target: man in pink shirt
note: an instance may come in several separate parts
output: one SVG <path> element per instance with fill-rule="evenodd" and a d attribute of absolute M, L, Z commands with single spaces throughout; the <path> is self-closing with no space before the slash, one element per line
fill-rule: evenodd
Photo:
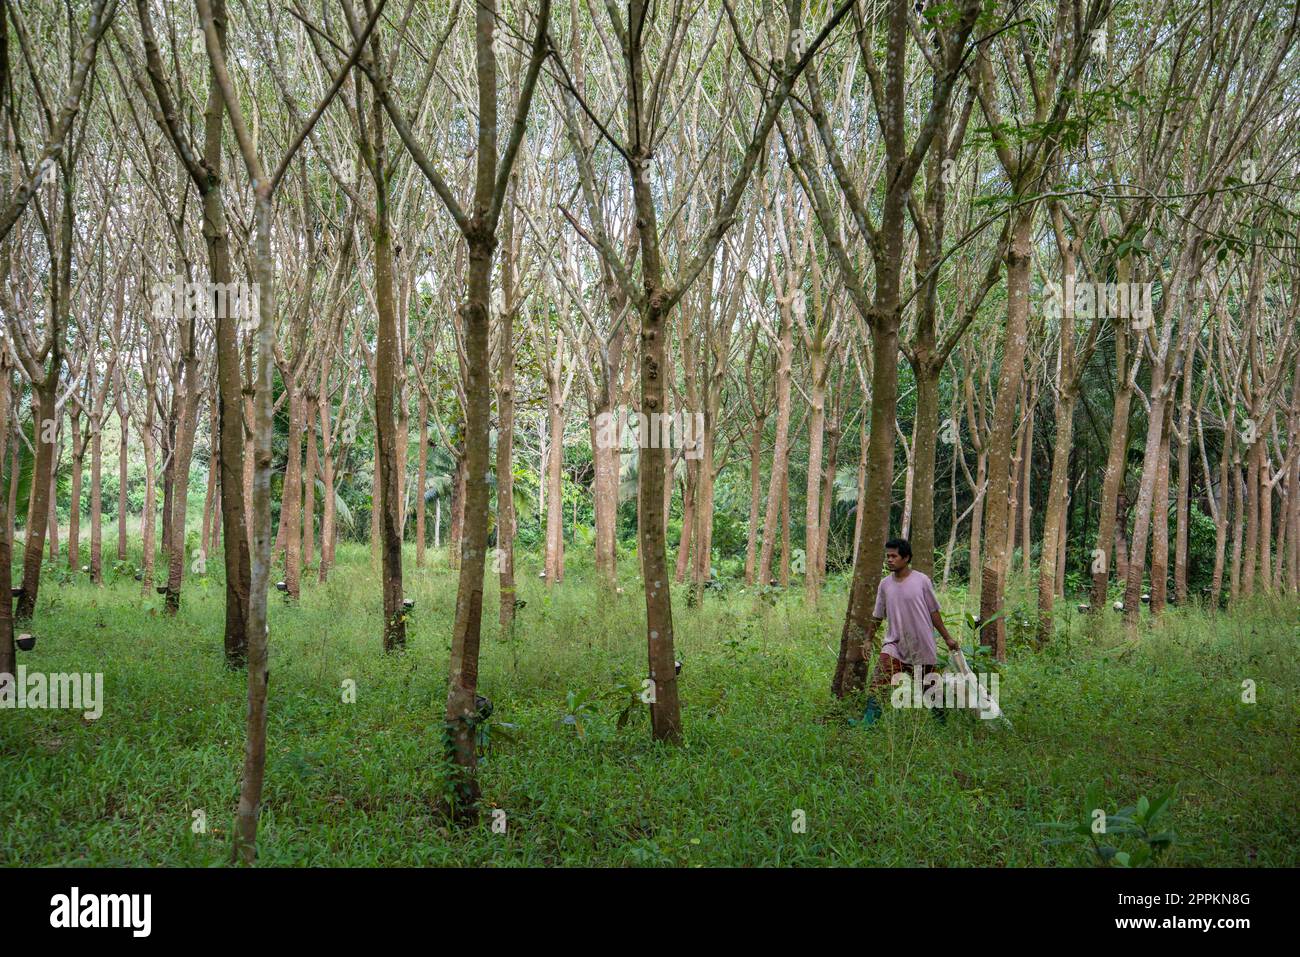
<path fill-rule="evenodd" d="M 946 629 L 931 579 L 923 573 L 910 568 L 912 553 L 910 544 L 906 539 L 896 538 L 887 541 L 885 561 L 891 573 L 880 582 L 868 636 L 864 644 L 864 657 L 869 657 L 874 648 L 875 638 L 882 620 L 888 623 L 886 639 L 881 649 L 870 688 L 863 724 L 871 724 L 881 713 L 881 706 L 875 692 L 892 684 L 894 675 L 905 669 L 909 671 L 919 667 L 923 677 L 936 669 L 937 651 L 934 635 L 936 629 L 949 648 L 956 651 L 959 646 Z"/>

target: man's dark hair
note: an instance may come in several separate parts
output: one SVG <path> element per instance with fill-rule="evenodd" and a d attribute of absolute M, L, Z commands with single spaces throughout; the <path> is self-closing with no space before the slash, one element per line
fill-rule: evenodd
<path fill-rule="evenodd" d="M 885 545 L 886 550 L 893 549 L 897 551 L 901 557 L 905 558 L 910 562 L 912 555 L 912 551 L 910 543 L 906 538 L 894 538 L 888 540 Z"/>

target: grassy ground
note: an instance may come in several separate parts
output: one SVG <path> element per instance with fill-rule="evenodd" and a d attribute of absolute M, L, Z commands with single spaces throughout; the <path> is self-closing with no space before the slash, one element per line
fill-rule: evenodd
<path fill-rule="evenodd" d="M 1085 819 L 1087 785 L 1099 779 L 1108 812 L 1176 784 L 1169 822 L 1178 839 L 1165 860 L 1176 865 L 1296 865 L 1300 830 L 1296 815 L 1300 610 L 1295 603 L 1262 603 L 1214 619 L 1192 609 L 1174 609 L 1136 644 L 1124 640 L 1110 611 L 1100 622 L 1061 612 L 1056 640 L 1041 652 L 1015 640 L 999 686 L 1010 727 L 963 712 L 940 724 L 924 711 L 892 710 L 868 730 L 847 723 L 862 708 L 838 707 L 828 693 L 848 583 L 834 580 L 819 608 L 806 609 L 796 589 L 768 604 L 732 585 L 693 611 L 673 592 L 687 744 L 679 749 L 652 743 L 643 706 L 620 728 L 617 717 L 645 674 L 644 611 L 631 562 L 623 562 L 625 595 L 605 598 L 593 589 L 584 555 L 569 556 L 569 579 L 549 595 L 524 561 L 518 633 L 507 643 L 497 634 L 495 585 L 488 590 L 480 689 L 494 701 L 497 726 L 481 776 L 485 800 L 506 813 L 503 835 L 486 815 L 478 827 L 447 831 L 431 812 L 442 785 L 438 754 L 455 581 L 440 552 L 421 570 L 408 554 L 406 594 L 416 601 L 405 655 L 381 654 L 379 595 L 365 546 L 348 546 L 328 585 L 308 584 L 297 608 L 272 597 L 269 756 L 259 860 L 268 865 L 1069 865 L 1087 862 L 1081 846 L 1051 844 L 1041 822 Z M 209 559 L 210 578 L 187 583 L 180 617 L 168 620 L 130 577 L 43 585 L 35 626 L 39 645 L 18 657 L 31 671 L 103 671 L 106 704 L 97 722 L 70 711 L 0 711 L 0 865 L 206 865 L 226 862 L 242 757 L 245 682 L 220 664 L 222 598 L 219 559 Z M 966 596 L 958 590 L 941 593 L 946 612 L 958 612 Z M 1241 702 L 1244 679 L 1255 681 L 1257 704 Z M 357 685 L 355 704 L 342 700 L 348 678 Z M 193 832 L 199 810 L 206 812 L 206 833 Z M 800 810 L 807 829 L 791 829 Z"/>

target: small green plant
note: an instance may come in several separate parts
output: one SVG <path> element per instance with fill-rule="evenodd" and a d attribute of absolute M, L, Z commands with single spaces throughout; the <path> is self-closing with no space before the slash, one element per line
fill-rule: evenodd
<path fill-rule="evenodd" d="M 616 711 L 616 729 L 622 730 L 634 716 L 643 712 L 646 704 L 642 697 L 643 693 L 642 689 L 630 681 L 624 678 L 619 678 L 612 689 L 606 693 L 605 698 L 611 701 Z"/>
<path fill-rule="evenodd" d="M 572 726 L 579 740 L 585 740 L 586 732 L 584 721 L 588 722 L 598 714 L 598 700 L 594 699 L 580 700 L 580 696 L 576 692 L 569 690 L 566 696 L 566 713 L 560 718 L 560 724 Z"/>
<path fill-rule="evenodd" d="M 1084 841 L 1084 856 L 1099 866 L 1138 867 L 1155 863 L 1160 856 L 1176 843 L 1176 833 L 1162 827 L 1175 787 L 1171 786 L 1152 800 L 1143 795 L 1136 803 L 1108 815 L 1102 806 L 1101 781 L 1094 781 L 1087 790 L 1081 819 L 1075 822 L 1040 822 L 1039 827 L 1067 832 L 1065 836 L 1048 839 L 1048 844 L 1064 844 Z M 1110 843 L 1114 838 L 1128 838 L 1130 841 Z"/>

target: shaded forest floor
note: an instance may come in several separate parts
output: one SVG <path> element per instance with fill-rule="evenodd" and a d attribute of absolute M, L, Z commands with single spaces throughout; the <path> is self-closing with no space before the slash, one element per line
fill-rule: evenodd
<path fill-rule="evenodd" d="M 1108 813 L 1177 785 L 1167 824 L 1178 835 L 1167 864 L 1295 866 L 1300 860 L 1297 817 L 1300 605 L 1265 600 L 1214 619 L 1195 609 L 1170 609 L 1159 628 L 1130 644 L 1112 612 L 1093 620 L 1060 608 L 1055 641 L 1035 652 L 1015 627 L 999 690 L 1010 727 L 961 712 L 941 724 L 924 711 L 893 710 L 868 730 L 848 723 L 862 705 L 838 705 L 829 694 L 848 581 L 832 580 L 818 609 L 806 608 L 798 587 L 765 603 L 733 583 L 693 611 L 673 588 L 686 747 L 664 747 L 650 741 L 644 705 L 622 714 L 645 674 L 644 608 L 633 560 L 622 562 L 625 594 L 606 598 L 592 587 L 588 556 L 570 553 L 566 581 L 548 595 L 530 558 L 521 555 L 520 594 L 526 601 L 512 642 L 497 635 L 495 582 L 487 590 L 480 690 L 495 703 L 481 778 L 486 803 L 505 811 L 506 833 L 495 833 L 488 814 L 477 827 L 447 831 L 431 810 L 442 787 L 439 746 L 456 579 L 440 551 L 420 570 L 408 548 L 405 593 L 415 600 L 405 655 L 381 654 L 379 590 L 366 546 L 339 546 L 339 564 L 324 587 L 311 574 L 296 608 L 272 594 L 269 753 L 259 861 L 267 865 L 747 865 L 1010 866 L 1087 864 L 1083 845 L 1052 845 L 1041 822 L 1086 820 L 1085 790 L 1099 779 Z M 0 865 L 207 865 L 227 862 L 243 745 L 246 680 L 220 663 L 224 594 L 219 557 L 209 557 L 210 577 L 186 582 L 180 616 L 169 621 L 131 578 L 106 571 L 106 588 L 45 576 L 37 612 L 35 651 L 17 653 L 28 670 L 104 672 L 104 713 L 94 722 L 75 711 L 0 711 Z M 945 613 L 956 620 L 966 595 L 941 589 Z M 1256 682 L 1257 704 L 1241 702 L 1243 680 Z M 346 679 L 356 682 L 356 703 L 343 701 Z M 206 812 L 206 833 L 193 832 L 198 810 Z M 796 810 L 804 811 L 805 832 L 791 830 Z"/>

